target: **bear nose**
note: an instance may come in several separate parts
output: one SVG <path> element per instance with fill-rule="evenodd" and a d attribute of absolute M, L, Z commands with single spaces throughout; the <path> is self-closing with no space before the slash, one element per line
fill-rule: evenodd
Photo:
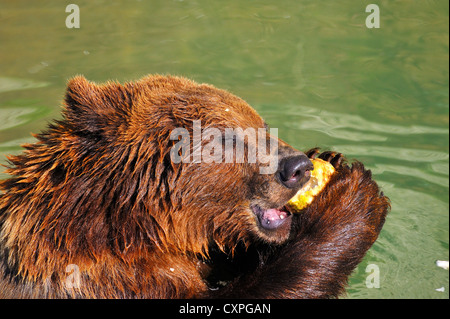
<path fill-rule="evenodd" d="M 278 173 L 281 183 L 288 188 L 295 188 L 305 183 L 309 180 L 310 176 L 310 171 L 313 170 L 313 164 L 306 155 L 303 154 L 282 159 L 280 163 Z"/>

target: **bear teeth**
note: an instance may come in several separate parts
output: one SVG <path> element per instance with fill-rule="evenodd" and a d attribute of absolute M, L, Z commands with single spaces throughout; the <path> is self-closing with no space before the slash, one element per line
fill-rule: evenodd
<path fill-rule="evenodd" d="M 275 229 L 282 225 L 285 219 L 291 214 L 283 208 L 278 209 L 272 208 L 268 209 L 264 209 L 257 205 L 253 205 L 252 209 L 254 213 L 257 217 L 261 226 L 268 229 Z"/>

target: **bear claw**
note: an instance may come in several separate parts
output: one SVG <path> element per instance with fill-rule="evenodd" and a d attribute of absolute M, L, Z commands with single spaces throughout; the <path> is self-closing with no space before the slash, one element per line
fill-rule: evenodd
<path fill-rule="evenodd" d="M 305 152 L 305 154 L 308 158 L 313 159 L 317 158 L 316 157 L 320 152 L 320 148 L 316 147 L 317 148 L 310 149 L 309 151 Z"/>
<path fill-rule="evenodd" d="M 345 158 L 342 153 L 331 151 L 327 151 L 320 153 L 320 148 L 317 147 L 310 150 L 305 153 L 310 159 L 314 159 L 317 157 L 332 164 L 335 169 L 337 169 L 342 166 L 345 162 Z"/>

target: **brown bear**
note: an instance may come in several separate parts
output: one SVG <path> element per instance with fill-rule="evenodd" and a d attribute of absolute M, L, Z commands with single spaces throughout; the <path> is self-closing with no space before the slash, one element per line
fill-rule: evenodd
<path fill-rule="evenodd" d="M 62 118 L 49 125 L 48 130 L 36 136 L 37 143 L 24 145 L 25 150 L 21 155 L 9 156 L 8 179 L 0 181 L 0 296 L 6 298 L 331 298 L 344 292 L 347 278 L 377 238 L 389 208 L 388 200 L 360 162 L 347 165 L 341 154 L 332 152 L 319 153 L 317 148 L 302 154 L 269 132 L 267 124 L 245 101 L 225 91 L 179 77 L 165 76 L 149 76 L 132 83 L 95 85 L 79 75 L 68 83 Z M 311 159 L 317 156 L 330 162 L 337 168 L 326 188 L 301 214 L 292 214 L 284 204 L 310 179 Z M 205 129 L 210 129 L 219 134 L 231 129 L 263 132 L 257 148 L 251 134 L 199 139 L 193 125 L 196 121 Z M 192 160 L 198 147 L 208 146 L 203 156 L 214 150 L 225 150 L 213 160 Z M 238 161 L 237 142 L 243 144 L 244 156 Z M 275 161 L 275 170 L 262 172 L 261 168 L 268 168 Z M 188 134 L 173 137 L 176 129 Z M 184 138 L 184 149 L 175 147 Z M 236 152 L 226 153 L 230 145 Z M 256 150 L 259 154 L 250 154 L 249 150 Z"/>

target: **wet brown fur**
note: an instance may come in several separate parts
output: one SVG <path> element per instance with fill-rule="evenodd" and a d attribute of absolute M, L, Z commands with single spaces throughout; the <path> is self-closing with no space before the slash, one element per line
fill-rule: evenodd
<path fill-rule="evenodd" d="M 170 132 L 177 127 L 192 128 L 192 120 L 201 119 L 202 127 L 262 128 L 266 125 L 259 115 L 244 101 L 225 91 L 177 77 L 149 76 L 133 83 L 96 85 L 80 77 L 73 78 L 68 85 L 62 119 L 51 124 L 47 131 L 36 136 L 37 143 L 25 145 L 24 154 L 9 157 L 10 165 L 6 172 L 12 176 L 0 183 L 0 296 L 18 298 L 65 298 L 69 297 L 102 298 L 285 297 L 334 297 L 342 293 L 348 276 L 376 239 L 382 227 L 389 205 L 363 164 L 341 165 L 329 186 L 304 214 L 293 216 L 291 228 L 268 234 L 258 227 L 248 205 L 254 202 L 271 207 L 281 207 L 295 192 L 282 187 L 272 175 L 259 175 L 257 164 L 220 163 L 175 164 L 170 160 L 169 151 L 175 142 L 169 139 Z M 223 256 L 234 257 L 246 267 L 226 262 L 231 278 L 229 284 L 216 290 L 208 289 L 215 284 L 210 278 Z M 67 287 L 68 265 L 77 265 L 81 276 L 80 288 Z M 280 154 L 295 154 L 291 147 L 279 139 Z"/>

